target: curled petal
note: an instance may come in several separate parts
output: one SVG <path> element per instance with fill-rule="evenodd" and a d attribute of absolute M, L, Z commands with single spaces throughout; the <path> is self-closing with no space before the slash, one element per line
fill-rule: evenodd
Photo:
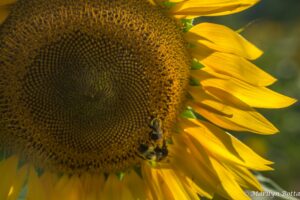
<path fill-rule="evenodd" d="M 211 23 L 200 23 L 192 28 L 187 32 L 185 37 L 190 43 L 195 44 L 199 43 L 207 47 L 216 51 L 224 52 L 234 54 L 252 60 L 256 59 L 262 55 L 262 51 L 260 50 L 236 32 L 225 26 Z"/>
<path fill-rule="evenodd" d="M 206 149 L 217 159 L 223 158 L 225 162 L 229 162 L 252 169 L 257 170 L 268 170 L 273 169 L 266 165 L 272 164 L 273 163 L 263 158 L 258 155 L 248 147 L 233 136 L 220 129 L 213 125 L 207 122 L 197 120 L 193 120 L 194 123 L 200 127 L 196 127 L 188 128 L 184 130 L 187 133 Z"/>
<path fill-rule="evenodd" d="M 254 175 L 246 168 L 241 166 L 235 165 L 225 165 L 225 166 L 229 172 L 230 171 L 234 178 L 242 187 L 252 191 L 262 191 L 262 187 Z"/>
<path fill-rule="evenodd" d="M 270 122 L 260 114 L 246 104 L 241 101 L 235 97 L 225 94 L 223 99 L 217 99 L 210 95 L 206 93 L 199 87 L 193 87 L 190 89 L 190 93 L 194 99 L 194 101 L 189 101 L 189 106 L 191 106 L 194 110 L 213 123 L 217 125 L 230 130 L 241 131 L 247 131 L 256 133 L 261 134 L 275 134 L 279 130 Z M 223 94 L 220 91 L 219 94 Z"/>
<path fill-rule="evenodd" d="M 214 72 L 215 72 L 214 76 L 215 75 L 220 77 L 222 75 L 226 75 L 229 77 L 233 77 L 240 80 L 256 86 L 268 86 L 274 83 L 276 79 L 250 62 L 243 58 L 232 54 L 218 52 L 214 52 L 209 56 L 200 61 L 202 64 Z M 206 68 L 202 70 L 207 70 Z"/>
<path fill-rule="evenodd" d="M 256 4 L 259 0 L 186 0 L 188 1 L 183 1 L 172 8 L 170 12 L 174 15 L 192 16 L 196 17 L 197 16 L 214 16 L 227 15 L 235 13 L 240 12 Z"/>

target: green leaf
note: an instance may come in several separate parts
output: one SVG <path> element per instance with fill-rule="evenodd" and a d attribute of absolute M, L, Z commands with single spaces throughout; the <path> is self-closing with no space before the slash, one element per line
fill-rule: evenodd
<path fill-rule="evenodd" d="M 120 181 L 122 181 L 125 175 L 125 173 L 123 172 L 120 172 L 116 173 L 117 176 Z"/>
<path fill-rule="evenodd" d="M 193 60 L 192 63 L 191 70 L 198 70 L 203 68 L 204 66 L 202 64 L 195 60 Z"/>
<path fill-rule="evenodd" d="M 181 23 L 183 24 L 184 28 L 183 27 L 183 32 L 188 32 L 193 26 L 193 19 L 181 19 Z"/>
<path fill-rule="evenodd" d="M 192 86 L 200 86 L 200 83 L 198 79 L 194 78 L 190 78 L 189 80 L 189 84 Z"/>
<path fill-rule="evenodd" d="M 180 115 L 185 118 L 189 118 L 196 119 L 196 117 L 194 113 L 191 109 L 188 108 Z"/>

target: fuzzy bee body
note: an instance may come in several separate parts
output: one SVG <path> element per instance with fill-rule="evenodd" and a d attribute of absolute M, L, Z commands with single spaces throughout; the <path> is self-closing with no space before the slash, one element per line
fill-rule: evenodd
<path fill-rule="evenodd" d="M 155 161 L 156 159 L 156 153 L 153 147 L 149 146 L 145 144 L 141 144 L 138 150 L 139 152 L 139 156 L 144 159 L 147 160 L 151 161 Z"/>
<path fill-rule="evenodd" d="M 161 147 L 156 147 L 155 150 L 156 155 L 157 159 L 157 161 L 161 161 L 162 160 L 166 157 L 167 157 L 168 153 L 167 144 L 166 146 L 166 142 L 164 139 L 163 144 L 164 145 L 160 148 Z"/>
<path fill-rule="evenodd" d="M 158 147 L 153 148 L 152 146 L 149 146 L 145 144 L 141 144 L 139 149 L 139 153 L 140 157 L 141 157 L 146 160 L 153 161 L 160 161 L 167 157 L 168 153 L 168 151 L 167 146 L 165 140 L 164 143 L 162 147 L 161 148 L 157 146 Z"/>
<path fill-rule="evenodd" d="M 163 136 L 163 132 L 161 126 L 161 120 L 157 118 L 155 118 L 151 121 L 150 125 L 151 131 L 149 135 L 151 141 L 152 141 L 151 145 L 143 144 L 141 144 L 138 150 L 139 154 L 139 156 L 146 160 L 153 161 L 160 161 L 167 157 L 168 153 L 167 145 L 165 140 Z"/>
<path fill-rule="evenodd" d="M 150 128 L 152 129 L 150 133 L 150 139 L 153 141 L 157 141 L 162 139 L 163 137 L 163 132 L 161 126 L 161 120 L 157 118 L 155 118 L 151 121 Z"/>

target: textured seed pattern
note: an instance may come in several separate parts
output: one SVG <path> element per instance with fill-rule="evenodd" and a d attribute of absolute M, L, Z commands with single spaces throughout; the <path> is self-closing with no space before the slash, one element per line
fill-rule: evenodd
<path fill-rule="evenodd" d="M 6 151 L 17 151 L 40 167 L 49 169 L 57 172 L 76 173 L 87 171 L 113 172 L 131 167 L 139 163 L 140 159 L 137 155 L 137 150 L 142 143 L 149 143 L 150 119 L 156 117 L 162 120 L 162 129 L 168 136 L 183 102 L 189 71 L 190 59 L 186 51 L 186 45 L 179 29 L 173 20 L 166 15 L 158 8 L 145 1 L 135 0 L 19 0 L 9 17 L 0 28 L 0 148 Z"/>

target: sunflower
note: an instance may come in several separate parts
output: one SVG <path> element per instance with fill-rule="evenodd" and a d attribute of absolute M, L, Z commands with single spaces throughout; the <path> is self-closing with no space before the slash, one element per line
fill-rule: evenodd
<path fill-rule="evenodd" d="M 277 80 L 250 62 L 263 54 L 260 50 L 236 32 L 222 25 L 210 23 L 193 24 L 193 19 L 202 16 L 220 16 L 242 11 L 256 4 L 256 0 L 50 0 L 1 0 L 0 5 L 0 150 L 1 154 L 0 169 L 0 199 L 11 200 L 20 198 L 39 200 L 156 199 L 198 199 L 204 197 L 210 199 L 249 199 L 244 190 L 263 190 L 251 171 L 271 170 L 271 162 L 261 157 L 225 130 L 249 132 L 268 135 L 279 131 L 254 108 L 282 108 L 293 104 L 295 100 L 266 88 Z"/>

